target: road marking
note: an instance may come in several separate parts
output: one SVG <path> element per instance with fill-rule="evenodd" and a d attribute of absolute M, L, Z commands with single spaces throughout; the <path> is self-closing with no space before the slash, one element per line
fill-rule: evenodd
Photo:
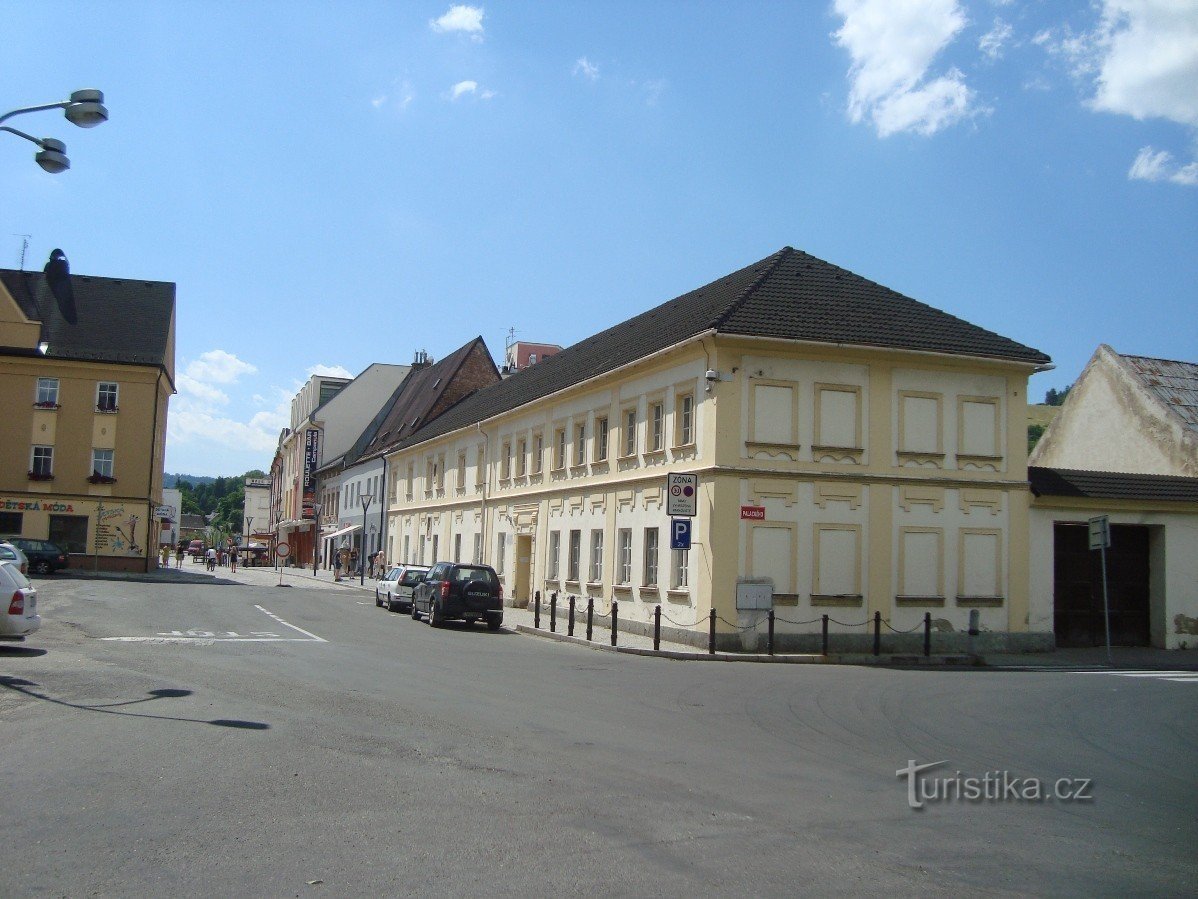
<path fill-rule="evenodd" d="M 259 605 L 254 607 L 280 624 L 304 635 L 306 639 L 282 637 L 270 632 L 251 632 L 252 636 L 242 636 L 232 631 L 222 632 L 230 636 L 216 637 L 215 632 L 193 628 L 186 631 L 161 632 L 154 636 L 124 636 L 99 638 L 104 641 L 149 643 L 154 644 L 185 644 L 208 645 L 220 642 L 307 642 L 325 643 L 328 641 L 297 626 L 293 625 Z"/>

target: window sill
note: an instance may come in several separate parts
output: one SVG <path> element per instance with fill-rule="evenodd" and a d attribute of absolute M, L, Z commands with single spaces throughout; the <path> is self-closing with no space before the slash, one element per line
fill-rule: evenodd
<path fill-rule="evenodd" d="M 1003 596 L 962 596 L 958 595 L 955 600 L 957 606 L 970 607 L 1002 607 L 1005 600 Z"/>
<path fill-rule="evenodd" d="M 105 407 L 96 407 L 94 411 L 98 414 L 117 414 L 119 411 L 119 407 L 113 407 L 109 408 Z"/>
<path fill-rule="evenodd" d="M 617 584 L 612 586 L 615 593 L 631 595 L 632 590 L 632 586 L 628 584 Z"/>
<path fill-rule="evenodd" d="M 666 592 L 668 602 L 689 604 L 691 600 L 689 588 L 679 588 L 669 588 Z"/>
<path fill-rule="evenodd" d="M 603 584 L 600 582 L 588 581 L 585 585 L 588 591 L 595 590 L 602 590 Z"/>
<path fill-rule="evenodd" d="M 99 475 L 93 475 L 86 478 L 89 483 L 107 485 L 114 484 L 118 481 L 115 477 Z"/>
<path fill-rule="evenodd" d="M 666 453 L 665 448 L 653 450 L 647 450 L 644 454 L 644 456 L 647 461 L 652 460 L 664 460 Z"/>
<path fill-rule="evenodd" d="M 572 477 L 583 476 L 587 473 L 587 467 L 585 463 L 581 463 L 571 466 L 569 473 Z"/>
<path fill-rule="evenodd" d="M 836 595 L 828 594 L 811 594 L 811 605 L 814 607 L 860 607 L 863 603 L 863 595 L 859 594 L 840 594 Z"/>
<path fill-rule="evenodd" d="M 32 481 L 50 481 L 54 480 L 54 474 L 40 474 L 32 472 L 28 472 L 27 475 L 28 479 Z"/>
<path fill-rule="evenodd" d="M 918 451 L 898 450 L 896 453 L 900 466 L 909 463 L 913 463 L 917 465 L 931 465 L 937 468 L 943 468 L 945 457 L 944 452 L 932 452 Z"/>
<path fill-rule="evenodd" d="M 896 606 L 903 607 L 943 607 L 946 599 L 942 596 L 895 596 L 895 602 Z"/>
<path fill-rule="evenodd" d="M 864 448 L 860 447 L 821 445 L 811 445 L 813 461 L 820 462 L 827 460 L 835 462 L 846 462 L 860 465 L 864 454 Z"/>
<path fill-rule="evenodd" d="M 958 468 L 964 470 L 972 469 L 998 471 L 1003 463 L 1003 456 L 995 455 L 965 454 L 957 453 L 956 458 Z"/>
<path fill-rule="evenodd" d="M 576 579 L 572 580 L 569 579 L 564 582 L 564 585 L 568 588 L 572 588 L 578 590 L 580 586 L 580 582 Z"/>
<path fill-rule="evenodd" d="M 61 408 L 60 404 L 54 403 L 45 404 L 41 403 L 34 403 L 33 408 L 38 410 L 47 411 L 56 411 Z"/>

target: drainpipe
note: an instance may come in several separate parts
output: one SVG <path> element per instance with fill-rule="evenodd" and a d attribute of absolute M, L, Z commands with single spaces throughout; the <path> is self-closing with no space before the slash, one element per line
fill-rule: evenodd
<path fill-rule="evenodd" d="M 479 563 L 485 564 L 487 560 L 489 542 L 487 528 L 487 492 L 489 480 L 488 462 L 489 452 L 489 434 L 483 430 L 480 422 L 476 424 L 477 431 L 484 437 L 483 472 L 480 524 L 481 534 L 481 549 Z"/>
<path fill-rule="evenodd" d="M 383 467 L 381 478 L 382 495 L 380 499 L 381 505 L 380 513 L 381 517 L 380 530 L 380 549 L 387 548 L 387 534 L 389 503 L 389 485 L 387 481 L 387 465 L 386 456 L 382 456 Z M 390 554 L 389 549 L 385 556 L 389 566 L 396 560 L 389 558 Z"/>

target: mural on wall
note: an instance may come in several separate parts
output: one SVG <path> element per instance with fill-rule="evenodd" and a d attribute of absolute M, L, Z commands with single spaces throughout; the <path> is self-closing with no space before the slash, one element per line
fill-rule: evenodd
<path fill-rule="evenodd" d="M 96 552 L 105 552 L 109 554 L 125 554 L 137 556 L 142 554 L 142 549 L 137 542 L 137 528 L 140 518 L 134 514 L 127 514 L 124 506 L 112 508 L 102 507 L 98 510 L 98 521 L 96 531 Z"/>

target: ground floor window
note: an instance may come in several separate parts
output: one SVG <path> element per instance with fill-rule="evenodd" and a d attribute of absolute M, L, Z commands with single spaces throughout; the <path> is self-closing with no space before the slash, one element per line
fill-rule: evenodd
<path fill-rule="evenodd" d="M 53 515 L 49 515 L 49 540 L 59 546 L 68 553 L 87 553 L 88 525 L 89 517 L 76 515 Z"/>
<path fill-rule="evenodd" d="M 688 585 L 688 576 L 689 554 L 689 550 L 672 550 L 672 556 L 673 558 L 671 587 L 677 589 L 686 588 Z"/>
<path fill-rule="evenodd" d="M 21 534 L 22 530 L 22 525 L 23 513 L 19 512 L 0 512 L 0 535 L 11 536 L 17 536 Z"/>
<path fill-rule="evenodd" d="M 648 586 L 656 586 L 658 582 L 658 528 L 645 528 L 644 555 L 644 574 L 643 583 Z"/>

